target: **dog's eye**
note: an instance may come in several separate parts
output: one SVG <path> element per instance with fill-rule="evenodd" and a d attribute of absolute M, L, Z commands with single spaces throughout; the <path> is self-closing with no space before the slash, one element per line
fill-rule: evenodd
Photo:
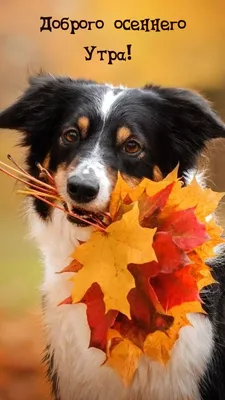
<path fill-rule="evenodd" d="M 141 151 L 141 147 L 140 143 L 133 139 L 129 140 L 125 143 L 123 149 L 124 147 L 124 151 L 130 154 L 135 154 Z"/>
<path fill-rule="evenodd" d="M 80 140 L 80 135 L 77 129 L 73 128 L 74 129 L 70 128 L 63 132 L 62 137 L 65 143 L 78 143 Z"/>

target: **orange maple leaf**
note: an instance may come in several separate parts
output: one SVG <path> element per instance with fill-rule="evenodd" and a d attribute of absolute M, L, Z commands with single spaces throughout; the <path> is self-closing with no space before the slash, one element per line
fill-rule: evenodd
<path fill-rule="evenodd" d="M 188 254 L 189 257 L 192 263 L 190 266 L 191 268 L 191 275 L 195 278 L 197 285 L 199 291 L 201 291 L 203 287 L 208 286 L 214 283 L 217 283 L 213 277 L 211 273 L 211 269 L 202 259 L 199 254 L 198 250 L 196 249 Z"/>

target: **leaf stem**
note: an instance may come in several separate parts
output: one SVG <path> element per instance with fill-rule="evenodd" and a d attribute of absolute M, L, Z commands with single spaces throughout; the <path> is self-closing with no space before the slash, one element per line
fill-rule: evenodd
<path fill-rule="evenodd" d="M 17 173 L 26 178 L 28 178 L 34 182 L 39 184 L 39 185 L 44 187 L 52 191 L 55 191 L 56 193 L 56 189 L 53 186 L 49 185 L 44 182 L 41 181 L 29 174 L 25 173 L 20 170 L 18 170 L 8 165 L 1 161 L 0 160 L 0 165 L 5 166 L 3 167 L 7 168 L 12 171 Z M 1 170 L 1 171 L 6 173 L 6 169 L 5 171 L 2 167 Z M 15 176 L 14 176 L 12 174 L 9 176 L 15 177 L 13 178 L 19 179 Z"/>
<path fill-rule="evenodd" d="M 62 207 L 51 202 L 46 199 L 43 198 L 38 195 L 34 194 L 36 195 L 33 194 L 34 197 L 44 202 L 49 205 L 62 211 L 68 215 L 69 215 L 76 218 L 81 220 L 83 222 L 87 223 L 104 232 L 105 232 L 105 228 L 89 221 L 88 221 L 80 216 L 72 212 L 66 210 Z"/>

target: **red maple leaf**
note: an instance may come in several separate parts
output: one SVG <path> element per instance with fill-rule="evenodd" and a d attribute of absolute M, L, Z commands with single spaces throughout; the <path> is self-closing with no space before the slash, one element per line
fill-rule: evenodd
<path fill-rule="evenodd" d="M 157 232 L 154 238 L 153 247 L 157 257 L 158 262 L 160 266 L 159 271 L 165 273 L 170 273 L 183 267 L 191 263 L 188 257 L 184 251 L 174 243 L 172 235 L 170 232 Z"/>
<path fill-rule="evenodd" d="M 157 193 L 154 196 L 150 197 L 145 193 L 141 196 L 138 202 L 139 206 L 139 219 L 141 226 L 151 228 L 155 227 L 157 224 L 157 217 L 161 211 L 162 211 L 166 204 L 173 188 L 175 183 L 176 182 L 173 182 Z"/>
<path fill-rule="evenodd" d="M 197 220 L 194 212 L 194 208 L 190 208 L 186 210 L 175 211 L 166 218 L 159 222 L 158 232 L 170 232 L 172 236 L 174 243 L 179 247 L 186 252 L 188 252 L 201 245 L 209 239 L 206 229 L 205 225 Z"/>
<path fill-rule="evenodd" d="M 91 287 L 87 291 L 83 297 L 80 302 L 86 304 L 87 308 L 86 312 L 88 321 L 88 324 L 91 331 L 90 347 L 95 347 L 100 349 L 106 352 L 107 334 L 108 330 L 113 324 L 118 313 L 117 311 L 111 310 L 105 314 L 105 309 L 104 296 L 100 287 L 97 283 L 93 283 Z M 64 305 L 73 304 L 72 296 L 70 296 L 62 301 L 58 306 Z"/>
<path fill-rule="evenodd" d="M 150 284 L 156 295 L 158 300 L 165 310 L 167 310 L 175 306 L 181 305 L 183 302 L 200 301 L 196 279 L 191 274 L 192 264 L 185 267 L 172 273 L 168 274 L 161 273 L 154 277 L 150 278 Z"/>
<path fill-rule="evenodd" d="M 156 276 L 159 272 L 159 264 L 155 261 L 141 265 L 133 264 L 129 264 L 128 268 L 134 277 L 136 286 L 135 288 L 131 289 L 128 295 L 128 300 L 130 304 L 131 318 L 130 320 L 124 314 L 119 313 L 112 328 L 120 332 L 123 337 L 129 339 L 137 346 L 142 349 L 145 340 L 148 334 L 157 330 L 163 331 L 169 328 L 173 322 L 173 317 L 164 314 L 155 292 L 150 283 L 150 278 Z"/>
<path fill-rule="evenodd" d="M 107 334 L 108 329 L 113 325 L 118 312 L 110 309 L 105 315 L 105 309 L 104 296 L 102 291 L 100 287 L 97 283 L 93 283 L 91 287 L 87 291 L 80 302 L 86 304 L 87 308 L 87 314 L 88 324 L 90 328 L 91 332 L 90 347 L 96 347 L 106 352 Z"/>

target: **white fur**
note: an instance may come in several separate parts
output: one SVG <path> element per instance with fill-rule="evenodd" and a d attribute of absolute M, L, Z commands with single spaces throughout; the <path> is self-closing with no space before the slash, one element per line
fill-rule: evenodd
<path fill-rule="evenodd" d="M 199 185 L 203 187 L 205 187 L 206 186 L 205 181 L 205 177 L 206 171 L 202 170 L 203 171 L 198 171 L 194 168 L 190 169 L 184 174 L 185 181 L 188 186 L 193 180 L 195 178 Z"/>
<path fill-rule="evenodd" d="M 121 88 L 121 91 L 119 93 L 115 94 L 113 88 L 110 88 L 104 95 L 103 99 L 102 99 L 100 108 L 102 113 L 104 117 L 106 117 L 110 111 L 112 107 L 112 106 L 121 95 L 122 93 L 123 95 L 124 90 L 127 90 L 123 87 L 119 87 Z"/>
<path fill-rule="evenodd" d="M 116 97 L 114 94 L 113 90 L 108 90 L 104 96 L 101 107 L 101 110 L 104 116 L 107 115 L 112 105 L 115 101 Z"/>
<path fill-rule="evenodd" d="M 60 400 L 200 400 L 198 390 L 198 383 L 206 368 L 206 364 L 210 360 L 213 343 L 213 334 L 211 324 L 207 317 L 195 314 L 189 316 L 192 326 L 184 327 L 180 333 L 180 337 L 173 350 L 171 359 L 165 367 L 149 359 L 142 357 L 132 385 L 129 389 L 125 389 L 117 373 L 112 369 L 101 365 L 104 359 L 104 353 L 97 349 L 89 348 L 90 333 L 87 322 L 85 304 L 56 306 L 57 304 L 71 294 L 72 283 L 67 280 L 71 274 L 55 274 L 68 264 L 70 260 L 69 256 L 77 245 L 79 240 L 87 240 L 91 233 L 91 228 L 78 228 L 68 222 L 63 213 L 54 209 L 52 219 L 49 223 L 42 222 L 36 214 L 32 211 L 31 218 L 32 233 L 35 238 L 42 253 L 45 266 L 45 276 L 42 291 L 45 296 L 46 307 L 44 316 L 47 334 L 47 339 L 50 346 L 50 351 L 54 351 L 55 363 L 59 377 Z"/>

